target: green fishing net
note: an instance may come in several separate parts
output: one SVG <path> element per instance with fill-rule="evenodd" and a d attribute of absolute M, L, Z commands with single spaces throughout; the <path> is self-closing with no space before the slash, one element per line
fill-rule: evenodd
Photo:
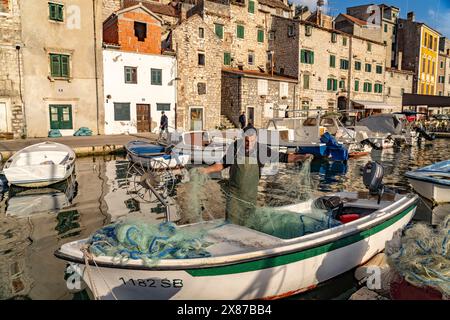
<path fill-rule="evenodd" d="M 435 229 L 422 223 L 415 224 L 413 227 L 405 230 L 404 236 L 398 241 L 394 240 L 388 243 L 386 250 L 389 264 L 409 282 L 414 285 L 420 287 L 428 286 L 437 289 L 448 299 L 450 298 L 450 215 Z"/>

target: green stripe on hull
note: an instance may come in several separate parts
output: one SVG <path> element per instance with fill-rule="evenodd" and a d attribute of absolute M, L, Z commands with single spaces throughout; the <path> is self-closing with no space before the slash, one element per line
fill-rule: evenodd
<path fill-rule="evenodd" d="M 387 228 L 404 217 L 417 206 L 413 205 L 401 213 L 390 219 L 372 228 L 327 244 L 316 247 L 299 252 L 291 253 L 280 256 L 271 257 L 232 265 L 198 269 L 191 269 L 185 271 L 194 277 L 207 276 L 214 276 L 247 272 L 265 269 L 285 265 L 323 254 L 355 243 L 371 236 Z"/>

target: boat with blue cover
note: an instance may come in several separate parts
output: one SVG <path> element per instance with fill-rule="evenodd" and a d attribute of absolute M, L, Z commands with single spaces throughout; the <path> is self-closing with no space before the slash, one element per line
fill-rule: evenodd
<path fill-rule="evenodd" d="M 440 162 L 412 171 L 406 172 L 405 175 L 415 191 L 424 197 L 438 203 L 445 203 L 450 202 L 450 159 L 445 161 Z"/>
<path fill-rule="evenodd" d="M 140 163 L 145 166 L 151 166 L 153 162 L 157 161 L 161 162 L 165 164 L 170 168 L 179 167 L 184 166 L 189 160 L 189 156 L 172 152 L 172 147 L 148 142 L 148 141 L 137 140 L 135 141 L 130 141 L 125 147 L 129 160 L 134 163 Z"/>

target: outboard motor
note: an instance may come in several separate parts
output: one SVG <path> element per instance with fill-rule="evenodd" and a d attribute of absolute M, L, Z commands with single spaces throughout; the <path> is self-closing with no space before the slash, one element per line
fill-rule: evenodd
<path fill-rule="evenodd" d="M 376 162 L 370 161 L 364 166 L 362 174 L 363 176 L 363 182 L 364 184 L 372 195 L 378 195 L 378 204 L 379 204 L 384 193 L 385 189 L 384 184 L 383 186 L 382 181 L 384 174 L 384 169 L 382 165 Z"/>
<path fill-rule="evenodd" d="M 377 150 L 381 150 L 382 148 L 381 149 L 381 144 L 379 143 L 375 143 L 369 140 L 370 139 L 367 139 L 363 140 L 359 143 L 363 146 L 366 145 L 370 145 L 373 149 Z"/>
<path fill-rule="evenodd" d="M 339 215 L 343 208 L 343 202 L 340 197 L 336 196 L 322 196 L 324 197 L 317 198 L 313 203 L 313 207 L 314 207 L 321 210 L 325 210 L 330 214 L 332 218 L 336 218 Z"/>

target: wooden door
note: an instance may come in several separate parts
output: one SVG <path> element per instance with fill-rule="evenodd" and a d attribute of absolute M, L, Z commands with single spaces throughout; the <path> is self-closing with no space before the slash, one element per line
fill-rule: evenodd
<path fill-rule="evenodd" d="M 151 130 L 151 120 L 150 105 L 148 104 L 137 104 L 136 106 L 137 120 L 137 131 L 140 132 L 150 132 Z"/>

